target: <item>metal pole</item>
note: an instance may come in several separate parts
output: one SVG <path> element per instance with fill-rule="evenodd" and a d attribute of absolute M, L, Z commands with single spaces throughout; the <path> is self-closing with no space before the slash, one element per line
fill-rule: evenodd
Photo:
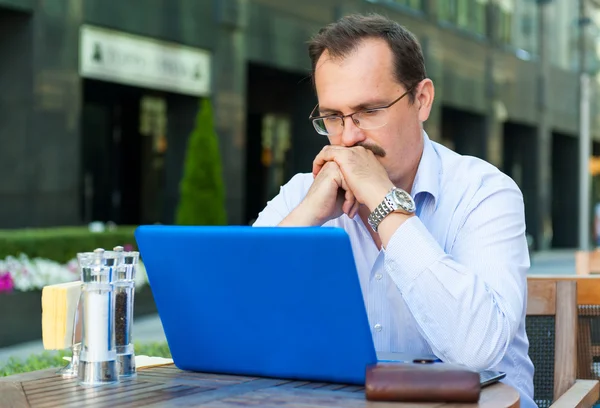
<path fill-rule="evenodd" d="M 580 56 L 579 66 L 580 70 L 580 87 L 579 94 L 580 98 L 579 121 L 579 177 L 580 181 L 579 186 L 579 248 L 585 251 L 589 250 L 590 240 L 590 197 L 591 181 L 589 165 L 591 145 L 590 130 L 590 77 L 586 70 L 585 29 L 587 24 L 584 0 L 579 0 L 580 36 L 579 40 Z"/>

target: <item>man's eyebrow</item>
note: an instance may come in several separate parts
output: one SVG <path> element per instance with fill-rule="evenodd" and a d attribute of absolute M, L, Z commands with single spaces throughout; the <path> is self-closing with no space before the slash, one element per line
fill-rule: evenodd
<path fill-rule="evenodd" d="M 371 108 L 375 108 L 385 106 L 390 103 L 387 99 L 385 100 L 378 98 L 375 99 L 372 99 L 350 107 L 351 113 L 357 111 Z M 338 110 L 323 107 L 319 105 L 319 111 L 321 115 L 342 114 L 342 112 Z"/>
<path fill-rule="evenodd" d="M 352 111 L 356 111 L 364 109 L 375 108 L 387 105 L 389 102 L 387 99 L 385 100 L 379 98 L 375 98 L 375 99 L 368 100 L 357 105 L 351 106 Z"/>
<path fill-rule="evenodd" d="M 322 115 L 341 114 L 341 112 L 337 110 L 327 108 L 319 106 L 318 112 Z"/>

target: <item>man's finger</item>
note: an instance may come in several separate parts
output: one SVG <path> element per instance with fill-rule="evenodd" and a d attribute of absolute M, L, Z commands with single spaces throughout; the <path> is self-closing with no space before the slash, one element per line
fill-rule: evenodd
<path fill-rule="evenodd" d="M 325 146 L 321 151 L 316 157 L 313 162 L 313 176 L 315 176 L 320 172 L 322 168 L 327 162 L 334 161 L 339 164 L 339 162 L 335 159 L 339 159 L 340 155 L 345 153 L 348 148 L 337 146 Z"/>
<path fill-rule="evenodd" d="M 350 190 L 346 190 L 345 193 L 345 200 L 342 209 L 345 213 L 349 215 L 356 201 L 355 197 L 354 196 Z"/>
<path fill-rule="evenodd" d="M 355 200 L 354 204 L 350 212 L 349 218 L 354 218 L 358 212 L 360 205 L 361 204 L 357 201 L 359 200 Z"/>

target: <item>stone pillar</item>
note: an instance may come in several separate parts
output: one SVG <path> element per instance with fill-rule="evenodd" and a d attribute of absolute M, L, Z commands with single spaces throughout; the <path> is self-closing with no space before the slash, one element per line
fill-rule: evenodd
<path fill-rule="evenodd" d="M 545 0 L 539 2 L 539 31 L 538 38 L 540 38 L 538 84 L 538 122 L 535 155 L 537 177 L 536 182 L 537 189 L 536 193 L 538 229 L 534 236 L 536 250 L 546 250 L 550 248 L 552 239 L 552 175 L 551 171 L 552 151 L 552 136 L 550 127 L 549 106 L 547 91 L 549 87 L 550 67 L 550 43 L 547 39 L 548 23 L 551 19 L 552 3 Z"/>
<path fill-rule="evenodd" d="M 486 13 L 486 34 L 491 43 L 495 47 L 488 47 L 487 51 L 485 73 L 485 89 L 487 105 L 485 144 L 485 157 L 487 161 L 499 168 L 502 169 L 504 160 L 503 155 L 504 122 L 507 120 L 507 110 L 504 104 L 498 97 L 498 85 L 495 81 L 494 77 L 496 48 L 499 44 L 499 33 L 498 29 L 499 13 L 499 5 L 492 2 L 487 4 Z"/>
<path fill-rule="evenodd" d="M 245 197 L 245 133 L 247 64 L 245 46 L 245 29 L 247 25 L 248 0 L 214 0 L 218 29 L 214 34 L 217 40 L 214 54 L 213 73 L 213 94 L 216 130 L 219 136 L 220 147 L 223 161 L 223 172 L 226 189 L 226 207 L 229 224 L 243 224 Z"/>
<path fill-rule="evenodd" d="M 0 218 L 0 228 L 36 227 L 77 224 L 81 222 L 79 205 L 80 193 L 80 136 L 79 132 L 80 92 L 80 81 L 78 73 L 78 31 L 82 18 L 81 1 L 69 0 L 61 2 L 37 2 L 32 15 L 8 12 L 1 17 L 0 31 L 6 31 L 7 35 L 0 35 L 0 51 L 8 63 L 0 66 L 0 84 L 3 90 L 0 96 L 0 142 L 3 147 L 0 151 L 0 168 L 13 176 L 0 183 L 0 199 L 4 205 Z"/>
<path fill-rule="evenodd" d="M 432 21 L 437 23 L 438 15 L 437 6 L 438 8 L 438 0 L 424 0 L 422 1 L 423 5 L 423 10 L 428 20 Z"/>
<path fill-rule="evenodd" d="M 485 154 L 485 159 L 495 166 L 501 169 L 503 165 L 503 149 L 504 123 L 507 118 L 507 110 L 503 102 L 498 98 L 497 91 L 497 85 L 494 80 L 494 54 L 490 49 L 486 58 L 486 70 L 485 74 L 486 80 L 486 99 L 488 102 L 486 120 L 485 143 L 484 142 Z"/>
<path fill-rule="evenodd" d="M 0 153 L 0 200 L 2 207 L 0 214 L 0 229 L 18 227 L 28 224 L 29 220 L 25 210 L 29 210 L 31 206 L 31 199 L 34 193 L 32 183 L 33 161 L 26 159 L 33 149 L 29 139 L 30 135 L 32 95 L 32 79 L 30 74 L 32 61 L 32 15 L 2 10 L 0 12 L 0 60 L 9 62 L 0 64 Z"/>
<path fill-rule="evenodd" d="M 430 37 L 418 38 L 421 45 L 424 57 L 427 76 L 433 83 L 435 91 L 434 102 L 428 119 L 423 125 L 424 129 L 427 133 L 430 139 L 441 143 L 442 137 L 441 131 L 442 123 L 442 105 L 443 83 L 443 66 L 441 61 L 435 58 L 435 52 L 436 42 Z"/>
<path fill-rule="evenodd" d="M 26 156 L 34 166 L 32 178 L 32 188 L 36 197 L 30 204 L 31 210 L 28 225 L 43 226 L 77 224 L 81 223 L 80 206 L 81 181 L 80 177 L 81 137 L 79 124 L 81 107 L 81 80 L 78 73 L 79 39 L 79 28 L 83 20 L 83 3 L 77 0 L 69 0 L 60 2 L 38 2 L 33 17 L 34 48 L 33 53 L 33 111 L 31 117 L 29 131 L 29 140 L 30 152 Z"/>
<path fill-rule="evenodd" d="M 30 11 L 33 9 L 34 4 L 34 0 L 0 0 L 0 7 L 6 7 L 17 10 Z"/>

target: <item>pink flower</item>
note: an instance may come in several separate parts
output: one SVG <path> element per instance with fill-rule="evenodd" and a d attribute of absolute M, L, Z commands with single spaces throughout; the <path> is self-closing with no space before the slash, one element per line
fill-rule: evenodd
<path fill-rule="evenodd" d="M 79 273 L 78 262 L 76 259 L 73 259 L 66 264 L 66 268 L 72 273 L 76 274 Z"/>
<path fill-rule="evenodd" d="M 0 272 L 0 293 L 5 292 L 12 292 L 14 285 L 11 275 L 7 272 Z"/>
<path fill-rule="evenodd" d="M 133 251 L 133 245 L 129 244 L 125 244 L 124 247 L 124 251 L 130 252 L 128 251 Z"/>

